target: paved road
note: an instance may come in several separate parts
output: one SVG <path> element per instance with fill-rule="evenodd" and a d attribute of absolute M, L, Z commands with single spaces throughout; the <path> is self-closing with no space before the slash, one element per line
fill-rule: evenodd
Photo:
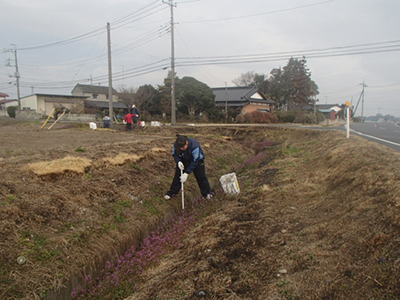
<path fill-rule="evenodd" d="M 378 123 L 350 123 L 350 136 L 354 134 L 358 135 L 371 141 L 376 142 L 394 149 L 400 152 L 400 127 L 398 124 L 391 122 L 382 122 Z M 302 128 L 308 128 L 318 130 L 340 130 L 346 132 L 346 128 L 345 125 L 341 125 L 333 127 L 323 127 L 309 126 L 287 125 L 275 125 L 278 126 L 284 126 Z"/>
<path fill-rule="evenodd" d="M 350 123 L 350 134 L 356 134 L 365 138 L 369 140 L 377 142 L 392 148 L 400 152 L 400 127 L 398 124 L 391 122 L 381 122 L 377 123 Z"/>

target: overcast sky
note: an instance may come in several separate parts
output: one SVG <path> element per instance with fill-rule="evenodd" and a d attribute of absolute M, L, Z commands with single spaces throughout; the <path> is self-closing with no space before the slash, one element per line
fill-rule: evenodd
<path fill-rule="evenodd" d="M 174 35 L 176 72 L 178 77 L 190 76 L 212 87 L 234 86 L 232 80 L 249 71 L 268 75 L 273 68 L 285 67 L 290 57 L 305 56 L 313 79 L 319 87 L 319 103 L 342 104 L 350 100 L 357 107 L 356 115 L 370 116 L 378 114 L 400 116 L 400 0 L 183 0 L 174 2 L 173 14 L 175 26 Z M 170 5 L 161 1 L 147 0 L 0 0 L 1 24 L 0 59 L 0 92 L 9 94 L 11 98 L 17 98 L 17 89 L 15 85 L 15 56 L 13 51 L 17 49 L 21 97 L 34 93 L 57 94 L 70 94 L 76 83 L 108 86 L 107 37 L 106 25 L 110 22 L 113 81 L 113 87 L 118 90 L 122 86 L 136 88 L 144 84 L 161 85 L 166 77 L 171 65 Z M 364 103 L 359 101 L 364 81 L 366 85 Z"/>

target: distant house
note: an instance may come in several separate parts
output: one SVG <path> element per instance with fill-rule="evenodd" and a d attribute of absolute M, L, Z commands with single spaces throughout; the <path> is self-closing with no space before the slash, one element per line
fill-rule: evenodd
<path fill-rule="evenodd" d="M 339 118 L 338 113 L 343 109 L 337 104 L 317 104 L 316 107 L 316 109 L 325 115 L 326 119 L 333 121 Z"/>
<path fill-rule="evenodd" d="M 4 93 L 1 93 L 0 91 L 0 100 L 7 99 L 5 98 L 9 97 L 9 95 Z"/>
<path fill-rule="evenodd" d="M 0 92 L 0 110 L 5 110 L 10 106 L 18 106 L 18 100 L 16 99 L 5 99 L 10 95 L 3 93 Z"/>
<path fill-rule="evenodd" d="M 4 99 L 0 100 L 0 110 L 4 110 L 8 108 L 6 107 L 13 106 L 18 106 L 18 100 L 16 99 Z"/>
<path fill-rule="evenodd" d="M 212 88 L 215 95 L 215 102 L 217 107 L 223 109 L 227 106 L 228 109 L 233 108 L 240 109 L 241 114 L 249 113 L 254 111 L 271 112 L 273 106 L 275 102 L 268 100 L 264 94 L 260 92 L 256 86 L 252 86 L 250 87 L 228 87 Z"/>
<path fill-rule="evenodd" d="M 35 94 L 20 98 L 21 102 L 22 110 L 34 110 L 38 113 L 45 115 L 50 115 L 54 107 L 61 106 L 71 111 L 71 113 L 78 114 L 83 114 L 85 105 L 84 101 L 86 98 L 86 96 L 57 95 L 54 94 Z"/>
<path fill-rule="evenodd" d="M 109 110 L 109 88 L 104 86 L 89 85 L 77 84 L 74 88 L 71 93 L 72 95 L 81 96 L 86 96 L 85 103 L 85 108 L 91 108 L 97 110 Z M 119 101 L 118 93 L 114 88 L 112 91 L 113 105 L 113 109 L 121 109 L 128 110 L 127 105 Z"/>
<path fill-rule="evenodd" d="M 101 101 L 108 102 L 109 100 L 109 88 L 105 86 L 88 85 L 78 84 L 73 88 L 73 89 L 71 93 L 72 95 L 77 96 L 84 96 L 86 97 L 88 101 Z M 118 100 L 118 92 L 114 89 L 112 89 L 112 94 L 113 102 L 117 102 Z"/>
<path fill-rule="evenodd" d="M 109 102 L 107 101 L 101 101 L 85 100 L 85 108 L 99 110 L 101 111 L 110 109 L 109 108 Z M 122 102 L 113 102 L 113 112 L 115 109 L 119 109 L 128 110 L 128 108 L 126 104 Z"/>

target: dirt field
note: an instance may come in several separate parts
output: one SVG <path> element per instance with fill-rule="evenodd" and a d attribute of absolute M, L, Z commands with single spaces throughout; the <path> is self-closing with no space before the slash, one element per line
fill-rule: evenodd
<path fill-rule="evenodd" d="M 86 275 L 97 275 L 108 261 L 123 253 L 133 245 L 138 246 L 143 237 L 180 211 L 181 199 L 163 200 L 172 178 L 174 165 L 170 151 L 176 133 L 188 134 L 200 140 L 206 154 L 207 173 L 215 191 L 215 209 L 197 219 L 193 227 L 185 232 L 179 245 L 163 254 L 161 259 L 148 265 L 140 274 L 133 274 L 131 283 L 120 283 L 111 296 L 81 297 L 87 299 L 257 299 L 400 299 L 400 156 L 398 152 L 357 137 L 346 140 L 341 132 L 255 127 L 150 127 L 130 133 L 111 130 L 92 130 L 78 124 L 59 123 L 51 130 L 39 130 L 41 123 L 12 122 L 1 120 L 0 125 L 0 162 L 1 170 L 0 195 L 0 299 L 71 299 L 71 291 L 83 283 Z M 239 195 L 228 197 L 220 194 L 219 176 L 233 171 L 237 174 L 241 190 Z M 185 199 L 189 204 L 198 198 L 198 187 L 191 176 L 185 187 Z"/>

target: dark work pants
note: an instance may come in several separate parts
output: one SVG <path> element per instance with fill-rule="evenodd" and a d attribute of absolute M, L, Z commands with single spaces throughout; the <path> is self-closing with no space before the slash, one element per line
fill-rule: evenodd
<path fill-rule="evenodd" d="M 127 123 L 126 125 L 127 131 L 132 131 L 132 123 Z"/>
<path fill-rule="evenodd" d="M 206 175 L 206 173 L 204 161 L 203 161 L 198 164 L 197 168 L 193 171 L 202 195 L 204 197 L 205 197 L 212 192 L 211 191 L 208 179 Z M 174 178 L 171 185 L 169 192 L 166 194 L 172 197 L 179 193 L 179 192 L 181 188 L 181 180 L 180 182 L 181 170 L 177 167 L 176 166 Z"/>

